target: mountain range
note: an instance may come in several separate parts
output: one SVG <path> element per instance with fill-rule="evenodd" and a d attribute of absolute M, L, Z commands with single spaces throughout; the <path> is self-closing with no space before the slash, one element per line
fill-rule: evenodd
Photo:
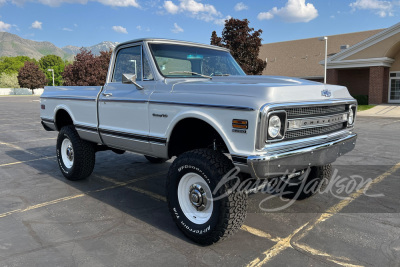
<path fill-rule="evenodd" d="M 75 55 L 80 52 L 81 47 L 73 46 L 69 45 L 62 48 L 56 46 L 50 42 L 39 42 L 22 38 L 17 35 L 6 32 L 0 32 L 0 56 L 27 56 L 32 58 L 39 59 L 44 56 L 52 54 L 60 57 L 65 60 L 73 60 Z M 106 41 L 89 47 L 83 47 L 96 55 L 100 54 L 100 51 L 105 51 L 110 49 L 114 49 L 118 43 Z"/>

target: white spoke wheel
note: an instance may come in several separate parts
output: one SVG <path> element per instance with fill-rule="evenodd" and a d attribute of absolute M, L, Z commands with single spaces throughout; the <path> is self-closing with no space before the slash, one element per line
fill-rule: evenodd
<path fill-rule="evenodd" d="M 178 200 L 181 208 L 186 217 L 192 222 L 196 224 L 203 224 L 207 222 L 211 217 L 213 209 L 213 202 L 211 190 L 205 180 L 199 175 L 195 173 L 186 173 L 181 179 L 178 185 Z"/>
<path fill-rule="evenodd" d="M 246 192 L 239 192 L 235 187 L 234 179 L 227 182 L 221 182 L 224 176 L 234 168 L 233 162 L 220 152 L 209 149 L 197 149 L 181 154 L 173 163 L 170 168 L 167 179 L 167 197 L 169 209 L 174 221 L 180 230 L 190 239 L 202 245 L 210 245 L 226 238 L 232 235 L 240 229 L 246 217 L 247 201 L 247 196 Z"/>
<path fill-rule="evenodd" d="M 94 168 L 95 162 L 95 151 L 94 144 L 81 139 L 74 126 L 73 125 L 63 126 L 60 131 L 57 140 L 57 159 L 60 169 L 62 173 L 67 179 L 72 180 L 80 180 L 84 179 L 89 176 L 92 172 Z"/>
<path fill-rule="evenodd" d="M 74 153 L 72 143 L 68 138 L 65 138 L 62 143 L 61 146 L 61 154 L 64 165 L 69 169 L 73 166 L 74 160 Z"/>

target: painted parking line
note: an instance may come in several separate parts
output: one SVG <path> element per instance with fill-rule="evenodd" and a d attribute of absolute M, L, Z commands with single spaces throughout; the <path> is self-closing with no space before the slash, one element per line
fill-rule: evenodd
<path fill-rule="evenodd" d="M 38 128 L 33 128 L 29 129 L 17 130 L 12 130 L 13 134 L 15 132 L 20 132 L 35 131 L 43 131 L 42 129 Z M 0 131 L 0 133 L 8 133 L 11 131 L 9 130 L 2 130 L 4 131 Z"/>
<path fill-rule="evenodd" d="M 342 200 L 337 204 L 333 206 L 328 209 L 323 213 L 313 222 L 309 222 L 297 229 L 291 234 L 287 237 L 278 242 L 276 245 L 264 252 L 261 258 L 259 257 L 250 262 L 247 266 L 261 266 L 269 262 L 273 258 L 278 255 L 283 251 L 288 248 L 292 247 L 291 242 L 297 242 L 304 237 L 317 225 L 325 221 L 342 210 L 344 208 L 363 194 L 366 189 L 366 185 L 357 191 L 353 193 L 346 199 Z M 374 179 L 369 185 L 369 187 L 382 181 L 387 177 L 391 175 L 399 169 L 400 169 L 400 162 L 393 166 L 387 171 Z M 301 233 L 298 235 L 296 234 Z"/>
<path fill-rule="evenodd" d="M 65 197 L 42 203 L 26 207 L 26 208 L 22 209 L 18 209 L 3 213 L 0 214 L 0 218 L 2 218 L 18 213 L 22 213 L 41 208 L 71 200 L 87 196 L 90 196 L 90 194 L 101 192 L 108 190 L 113 189 L 124 186 L 124 184 L 127 184 L 135 182 L 135 181 L 149 179 L 161 174 L 162 173 L 158 173 L 154 174 L 141 177 L 136 180 L 132 180 L 129 182 L 118 184 L 100 189 L 89 191 L 83 193 Z M 2 166 L 1 164 L 0 167 Z"/>
<path fill-rule="evenodd" d="M 320 251 L 310 247 L 310 246 L 304 244 L 300 244 L 295 242 L 291 244 L 295 249 L 312 255 L 321 257 L 326 260 L 337 264 L 342 266 L 351 267 L 360 267 L 364 266 L 362 265 L 353 264 L 351 259 L 344 257 L 336 257 L 329 254 L 325 252 Z"/>
<path fill-rule="evenodd" d="M 22 143 L 27 143 L 43 141 L 51 140 L 55 140 L 58 138 L 52 137 L 50 138 L 33 139 L 31 139 L 18 141 L 12 142 L 4 142 L 0 141 L 0 145 L 6 145 Z"/>
<path fill-rule="evenodd" d="M 255 228 L 245 225 L 244 224 L 241 228 L 241 230 L 245 231 L 253 235 L 260 237 L 265 238 L 276 243 L 277 243 L 282 240 L 281 238 L 277 237 L 273 237 L 269 234 L 265 232 Z"/>
<path fill-rule="evenodd" d="M 20 126 L 22 124 L 20 123 L 17 123 L 13 124 L 0 124 L 0 126 L 18 126 L 16 125 Z M 41 126 L 40 122 L 29 122 L 27 123 L 23 123 L 23 125 L 31 125 L 35 124 L 39 126 L 40 124 Z"/>
<path fill-rule="evenodd" d="M 0 167 L 12 166 L 13 165 L 23 164 L 25 163 L 38 161 L 43 160 L 47 160 L 56 158 L 56 156 L 52 156 L 50 157 L 45 157 L 29 160 L 25 161 L 11 162 L 13 163 L 0 164 Z"/>

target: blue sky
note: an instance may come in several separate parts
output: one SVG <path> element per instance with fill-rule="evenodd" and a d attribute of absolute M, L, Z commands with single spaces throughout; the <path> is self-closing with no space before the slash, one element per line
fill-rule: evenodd
<path fill-rule="evenodd" d="M 263 43 L 267 43 L 352 32 L 384 28 L 392 26 L 400 21 L 400 0 L 260 0 L 155 0 L 0 0 L 0 31 L 5 31 L 16 34 L 24 38 L 39 41 L 49 41 L 60 47 L 68 45 L 83 46 L 89 46 L 105 41 L 121 42 L 142 37 L 158 37 L 192 41 L 203 43 L 209 43 L 211 32 L 215 29 L 220 36 L 224 19 L 231 17 L 242 19 L 247 18 L 250 22 L 251 27 L 263 30 Z"/>

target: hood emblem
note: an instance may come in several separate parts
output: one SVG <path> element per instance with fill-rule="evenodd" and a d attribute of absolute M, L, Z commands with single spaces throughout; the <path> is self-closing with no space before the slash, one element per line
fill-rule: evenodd
<path fill-rule="evenodd" d="M 331 91 L 327 90 L 322 90 L 321 92 L 321 96 L 330 97 L 331 97 L 332 94 Z"/>

